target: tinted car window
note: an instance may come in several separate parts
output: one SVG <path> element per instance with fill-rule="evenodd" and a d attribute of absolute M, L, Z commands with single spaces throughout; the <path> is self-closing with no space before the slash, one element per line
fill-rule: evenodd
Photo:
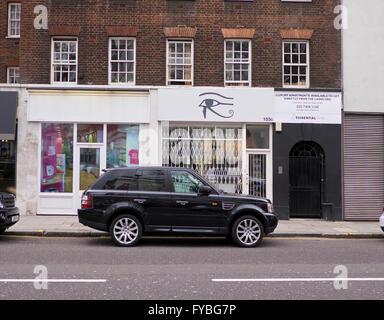
<path fill-rule="evenodd" d="M 174 191 L 176 192 L 183 193 L 197 193 L 198 191 L 199 186 L 204 185 L 202 181 L 189 172 L 185 171 L 171 171 L 172 182 L 174 187 Z"/>
<path fill-rule="evenodd" d="M 137 189 L 137 186 L 135 174 L 135 170 L 121 170 L 109 172 L 103 175 L 90 189 L 113 190 L 133 190 Z"/>
<path fill-rule="evenodd" d="M 136 188 L 136 178 L 131 176 L 116 176 L 109 179 L 108 179 L 103 187 L 103 189 L 108 190 L 135 190 Z"/>
<path fill-rule="evenodd" d="M 139 192 L 140 191 L 153 191 L 164 192 L 168 191 L 166 180 L 166 176 L 163 170 L 141 170 L 138 175 L 138 179 L 137 183 Z"/>

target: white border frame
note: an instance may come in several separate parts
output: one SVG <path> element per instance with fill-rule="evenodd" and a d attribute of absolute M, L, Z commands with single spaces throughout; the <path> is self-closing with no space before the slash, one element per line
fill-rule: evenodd
<path fill-rule="evenodd" d="M 8 8 L 7 13 L 8 11 L 7 22 L 7 38 L 20 38 L 21 30 L 21 3 L 19 2 L 8 2 Z M 20 11 L 19 28 L 19 34 L 17 35 L 12 35 L 10 34 L 11 28 L 11 23 L 10 25 L 11 19 L 10 21 L 11 13 L 11 7 L 13 6 L 18 6 L 20 7 Z"/>
<path fill-rule="evenodd" d="M 79 63 L 79 58 L 78 54 L 79 48 L 79 41 L 77 36 L 51 36 L 51 60 L 50 62 L 51 66 L 50 71 L 51 69 L 51 84 L 59 86 L 73 86 L 78 84 Z M 71 81 L 65 82 L 58 82 L 54 81 L 54 62 L 53 64 L 54 58 L 54 40 L 57 39 L 60 41 L 60 39 L 67 39 L 70 41 L 72 41 L 68 39 L 71 39 L 76 40 L 77 45 L 76 46 L 76 81 L 74 82 L 69 82 Z"/>
<path fill-rule="evenodd" d="M 239 38 L 227 38 L 229 39 L 224 39 L 224 62 L 223 60 L 224 66 L 224 87 L 231 88 L 236 88 L 240 87 L 251 88 L 252 86 L 252 39 L 248 39 L 244 38 L 243 39 Z M 240 81 L 231 81 L 227 82 L 226 79 L 226 54 L 227 50 L 226 49 L 226 45 L 227 41 L 248 41 L 249 47 L 249 69 L 248 82 Z M 240 84 L 245 84 L 248 83 L 248 85 L 242 85 Z"/>
<path fill-rule="evenodd" d="M 266 155 L 266 198 L 270 199 L 273 203 L 273 123 L 245 123 L 243 126 L 243 142 L 244 146 L 243 151 L 244 162 L 243 185 L 243 194 L 248 194 L 249 182 L 249 172 L 248 168 L 249 162 L 249 154 L 259 154 Z M 259 149 L 247 148 L 246 143 L 246 129 L 247 125 L 252 126 L 269 126 L 269 149 Z"/>
<path fill-rule="evenodd" d="M 108 84 L 112 86 L 135 86 L 136 84 L 136 63 L 137 65 L 136 52 L 137 47 L 136 44 L 136 38 L 134 37 L 109 37 L 108 40 Z M 111 48 L 112 40 L 133 40 L 134 50 L 134 62 L 133 75 L 134 77 L 133 82 L 120 82 L 114 83 L 111 81 L 112 75 L 111 70 L 112 72 L 111 63 Z"/>
<path fill-rule="evenodd" d="M 19 85 L 20 83 L 20 81 L 15 83 L 9 82 L 10 78 L 10 73 L 11 69 L 17 69 L 19 72 L 19 81 L 20 79 L 20 67 L 16 67 L 15 66 L 11 67 L 7 67 L 7 84 L 15 85 Z"/>
<path fill-rule="evenodd" d="M 166 86 L 169 87 L 193 87 L 194 85 L 194 39 L 192 38 L 167 38 L 166 41 Z M 168 84 L 169 80 L 169 62 L 168 64 L 169 56 L 169 42 L 190 42 L 191 44 L 191 85 L 177 84 Z"/>
<path fill-rule="evenodd" d="M 310 88 L 310 42 L 309 40 L 301 39 L 283 39 L 281 49 L 282 47 L 282 87 L 285 88 L 306 88 L 306 89 Z M 284 59 L 284 44 L 287 43 L 305 43 L 307 48 L 307 54 L 306 52 L 307 60 L 307 70 L 306 85 L 296 85 L 298 86 L 292 85 L 285 85 L 284 82 L 284 68 L 285 64 Z M 300 67 L 300 63 L 296 66 Z"/>

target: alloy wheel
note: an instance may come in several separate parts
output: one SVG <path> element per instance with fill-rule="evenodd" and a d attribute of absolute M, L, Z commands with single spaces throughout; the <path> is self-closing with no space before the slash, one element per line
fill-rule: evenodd
<path fill-rule="evenodd" d="M 253 247 L 258 245 L 262 241 L 263 235 L 263 227 L 259 220 L 252 216 L 246 216 L 238 219 L 234 226 L 232 233 L 233 238 L 236 243 L 241 246 L 246 247 Z"/>
<path fill-rule="evenodd" d="M 124 246 L 128 246 L 133 245 L 140 239 L 141 235 L 141 227 L 138 222 L 134 217 L 130 216 L 124 216 L 116 218 L 112 225 L 112 233 L 114 241 L 119 245 Z"/>

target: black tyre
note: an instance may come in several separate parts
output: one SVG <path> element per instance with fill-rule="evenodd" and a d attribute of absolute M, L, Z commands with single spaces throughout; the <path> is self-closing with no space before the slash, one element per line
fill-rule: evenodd
<path fill-rule="evenodd" d="M 115 218 L 112 223 L 110 227 L 110 232 L 113 241 L 116 245 L 126 247 L 133 246 L 137 244 L 140 240 L 142 236 L 142 226 L 139 220 L 134 216 L 127 214 L 121 215 Z"/>
<path fill-rule="evenodd" d="M 241 217 L 237 219 L 233 225 L 231 230 L 232 238 L 235 244 L 242 247 L 254 247 L 259 246 L 262 241 L 264 235 L 264 231 L 262 223 L 254 216 L 247 215 Z"/>
<path fill-rule="evenodd" d="M 3 234 L 6 230 L 8 228 L 0 228 L 0 234 Z"/>

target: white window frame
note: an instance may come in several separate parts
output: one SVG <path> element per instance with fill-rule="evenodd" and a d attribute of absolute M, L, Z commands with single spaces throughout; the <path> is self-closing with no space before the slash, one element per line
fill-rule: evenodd
<path fill-rule="evenodd" d="M 20 76 L 19 67 L 8 67 L 7 70 L 7 83 L 10 84 L 19 84 L 20 82 Z M 18 77 L 19 81 L 17 83 L 16 80 Z M 11 80 L 12 79 L 14 80 Z"/>
<path fill-rule="evenodd" d="M 135 85 L 136 83 L 136 38 L 132 37 L 110 37 L 109 40 L 108 62 L 109 60 L 108 67 L 108 81 L 109 85 Z M 133 41 L 133 61 L 128 59 L 124 60 L 114 60 L 113 62 L 123 63 L 127 63 L 133 62 L 133 81 L 127 82 L 129 81 L 123 82 L 112 82 L 112 41 L 115 40 L 123 40 L 127 41 L 129 40 Z M 117 73 L 119 74 L 119 70 Z"/>
<path fill-rule="evenodd" d="M 193 39 L 187 39 L 189 38 L 181 39 L 175 39 L 169 38 L 171 39 L 167 39 L 166 46 L 166 85 L 169 86 L 184 86 L 189 87 L 194 85 L 194 43 Z M 174 63 L 176 64 L 170 64 L 169 61 L 169 47 L 170 43 L 190 43 L 191 45 L 191 63 L 189 64 L 184 63 L 180 64 Z M 187 79 L 178 80 L 169 78 L 169 66 L 171 65 L 191 66 L 191 79 L 185 80 Z M 180 84 L 176 84 L 174 83 L 170 84 L 169 82 L 180 82 Z M 189 82 L 192 84 L 183 84 L 183 82 Z"/>
<path fill-rule="evenodd" d="M 78 38 L 69 36 L 67 37 L 52 37 L 51 40 L 51 84 L 69 85 L 73 85 L 77 84 L 78 80 Z M 60 63 L 55 63 L 55 55 L 54 46 L 56 42 L 76 42 L 76 56 L 75 63 L 68 62 Z M 54 72 L 56 64 L 57 65 L 65 65 L 70 66 L 75 65 L 76 67 L 76 76 L 75 81 L 55 81 L 55 74 L 54 76 L 55 70 Z"/>
<path fill-rule="evenodd" d="M 7 37 L 10 38 L 20 38 L 20 34 L 21 14 L 21 3 L 15 2 L 9 2 L 8 5 L 8 17 L 7 21 L 8 25 L 8 33 Z M 19 23 L 19 27 L 15 30 L 19 33 L 13 34 L 12 33 L 12 22 Z M 19 12 L 19 18 L 13 18 L 12 15 L 15 14 L 17 13 L 15 12 Z"/>
<path fill-rule="evenodd" d="M 310 52 L 309 41 L 307 40 L 297 40 L 293 39 L 291 40 L 284 40 L 282 43 L 282 86 L 285 88 L 309 88 L 310 84 Z M 304 64 L 300 63 L 300 59 L 297 63 L 292 63 L 292 51 L 291 54 L 291 62 L 289 63 L 285 63 L 285 59 L 284 55 L 285 53 L 284 48 L 285 44 L 293 44 L 291 43 L 300 44 L 305 44 L 306 46 L 306 63 Z M 300 70 L 300 67 L 304 67 L 305 65 L 306 71 L 306 83 L 303 85 L 300 84 L 300 71 L 298 74 L 299 79 L 298 80 L 298 85 L 289 84 L 289 85 L 285 84 L 284 78 L 285 76 L 284 67 L 287 67 L 285 66 L 289 67 L 293 66 L 297 66 Z"/>
<path fill-rule="evenodd" d="M 251 39 L 225 39 L 224 44 L 224 86 L 244 86 L 251 87 L 252 79 L 252 43 Z M 235 42 L 237 41 L 244 42 L 248 42 L 248 62 L 242 62 L 242 57 L 239 58 L 241 59 L 237 62 L 233 56 L 232 60 L 227 60 L 227 43 L 230 42 Z M 228 81 L 226 78 L 227 68 L 227 64 L 233 64 L 231 65 L 240 64 L 248 64 L 248 79 L 247 81 L 239 80 L 232 80 Z M 240 54 L 242 51 L 241 50 L 240 48 Z M 240 75 L 241 73 L 241 68 L 240 70 Z M 231 51 L 234 52 L 234 49 Z"/>

